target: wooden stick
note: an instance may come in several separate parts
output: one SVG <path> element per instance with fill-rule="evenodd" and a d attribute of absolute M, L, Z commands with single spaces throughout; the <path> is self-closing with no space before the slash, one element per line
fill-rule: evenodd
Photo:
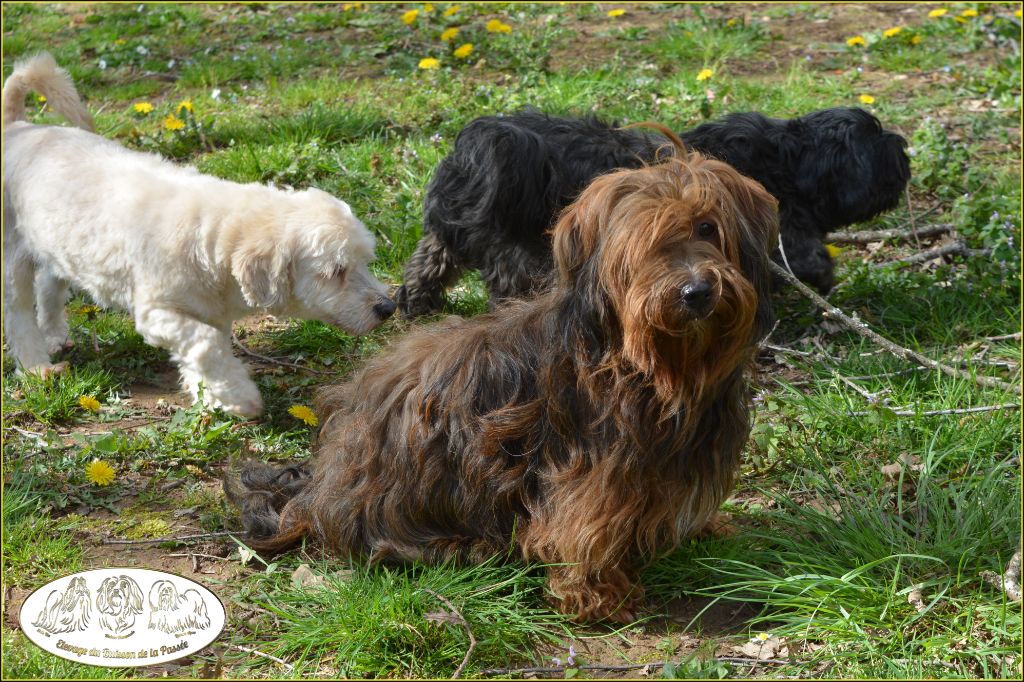
<path fill-rule="evenodd" d="M 949 376 L 968 379 L 982 386 L 994 388 L 1021 394 L 1021 386 L 985 376 L 973 376 L 968 372 L 943 364 L 912 350 L 900 346 L 871 330 L 866 323 L 851 317 L 813 291 L 791 273 L 770 260 L 769 265 L 773 272 L 784 279 L 823 310 L 823 316 L 838 322 L 852 331 L 872 341 L 896 356 L 908 361 L 913 361 Z"/>
<path fill-rule="evenodd" d="M 477 644 L 475 637 L 467 621 L 457 609 L 445 597 L 434 591 L 428 588 L 421 588 L 445 604 L 458 619 L 465 629 L 470 640 L 470 644 L 466 652 L 462 661 L 453 674 L 451 679 L 459 679 L 469 661 L 471 655 Z"/>
<path fill-rule="evenodd" d="M 247 653 L 259 656 L 273 661 L 283 666 L 290 671 L 294 671 L 294 666 L 279 658 L 254 649 L 232 644 L 231 647 Z"/>
<path fill-rule="evenodd" d="M 951 232 L 954 228 L 954 224 L 938 224 L 919 228 L 915 230 L 889 229 L 851 232 L 841 231 L 828 234 L 825 240 L 829 243 L 864 244 L 872 242 L 890 240 L 898 240 L 905 241 L 913 238 L 915 234 L 919 237 L 932 237 Z"/>
<path fill-rule="evenodd" d="M 951 243 L 925 251 L 903 258 L 880 262 L 875 264 L 877 267 L 900 264 L 901 265 L 910 265 L 925 262 L 946 255 L 959 254 L 967 257 L 976 256 L 983 256 L 990 255 L 991 249 L 970 249 L 962 240 Z"/>
<path fill-rule="evenodd" d="M 1002 404 L 968 408 L 943 409 L 918 412 L 911 410 L 894 410 L 893 414 L 900 416 L 913 416 L 917 415 L 926 416 L 978 413 L 1001 410 L 1005 409 L 1008 410 L 1020 409 L 1020 404 L 1016 403 Z M 871 414 L 871 411 L 857 411 L 849 413 L 850 416 L 865 416 Z"/>
<path fill-rule="evenodd" d="M 245 354 L 265 362 L 278 365 L 290 367 L 305 371 L 319 375 L 325 375 L 327 373 L 308 367 L 286 361 L 280 360 L 267 356 L 256 353 L 243 345 L 234 333 L 232 333 L 232 342 Z"/>
<path fill-rule="evenodd" d="M 529 667 L 525 668 L 508 668 L 488 669 L 481 671 L 479 675 L 506 675 L 528 673 L 552 673 L 565 672 L 566 667 Z M 576 666 L 575 668 L 581 670 L 610 671 L 625 671 L 642 669 L 646 667 L 655 668 L 664 667 L 668 663 L 659 661 L 641 664 L 615 665 L 588 665 Z M 758 664 L 788 665 L 792 662 L 779 659 L 758 659 L 742 657 L 716 657 L 713 661 L 743 664 L 753 663 Z"/>
<path fill-rule="evenodd" d="M 123 545 L 146 544 L 154 544 L 174 542 L 187 542 L 220 537 L 244 535 L 243 531 L 224 531 L 184 536 L 157 539 L 139 540 L 125 540 L 104 538 L 100 543 L 106 545 Z"/>

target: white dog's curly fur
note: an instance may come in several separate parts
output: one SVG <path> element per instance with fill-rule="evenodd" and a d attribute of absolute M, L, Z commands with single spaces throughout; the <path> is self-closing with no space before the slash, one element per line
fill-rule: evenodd
<path fill-rule="evenodd" d="M 354 334 L 367 333 L 395 310 L 385 288 L 366 267 L 374 253 L 374 238 L 345 203 L 318 189 L 282 190 L 258 184 L 240 184 L 211 177 L 151 154 L 132 151 L 90 132 L 93 123 L 66 73 L 45 52 L 18 65 L 3 87 L 4 326 L 11 353 L 24 370 L 45 373 L 59 369 L 50 358 L 68 339 L 64 307 L 70 285 L 88 292 L 98 304 L 128 310 L 147 343 L 170 350 L 187 389 L 197 398 L 201 382 L 206 403 L 243 416 L 257 416 L 264 410 L 259 391 L 231 350 L 231 321 L 255 311 L 325 321 Z M 48 104 L 79 128 L 33 125 L 25 121 L 25 98 L 30 89 L 47 97 Z"/>

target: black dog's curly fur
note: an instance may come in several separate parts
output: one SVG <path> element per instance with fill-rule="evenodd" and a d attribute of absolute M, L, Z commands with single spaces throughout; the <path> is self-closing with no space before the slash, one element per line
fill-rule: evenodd
<path fill-rule="evenodd" d="M 633 129 L 623 130 L 594 117 L 580 119 L 556 117 L 529 110 L 512 115 L 479 117 L 459 132 L 453 152 L 441 162 L 426 192 L 423 236 L 405 269 L 404 283 L 396 297 L 405 315 L 419 315 L 436 311 L 443 305 L 445 292 L 467 268 L 479 270 L 494 300 L 522 296 L 544 286 L 553 266 L 548 231 L 557 213 L 597 176 L 617 168 L 634 168 L 652 160 L 666 143 L 665 137 Z M 833 285 L 833 264 L 822 242 L 827 233 L 896 207 L 910 175 L 905 138 L 883 129 L 876 117 L 856 107 L 822 110 L 792 120 L 772 119 L 758 113 L 735 113 L 680 135 L 689 148 L 724 161 L 760 183 L 779 201 L 782 242 L 786 261 L 797 276 L 825 293 Z"/>

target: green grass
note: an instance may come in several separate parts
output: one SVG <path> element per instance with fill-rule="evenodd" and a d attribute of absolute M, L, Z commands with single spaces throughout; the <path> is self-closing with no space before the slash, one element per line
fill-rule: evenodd
<path fill-rule="evenodd" d="M 864 229 L 952 222 L 970 248 L 990 248 L 993 255 L 911 267 L 878 264 L 918 250 L 915 244 L 884 243 L 878 253 L 843 245 L 831 301 L 895 342 L 979 374 L 1019 382 L 1020 342 L 986 338 L 1020 331 L 1021 113 L 1020 22 L 1008 4 L 953 4 L 945 17 L 928 18 L 929 5 L 896 15 L 876 5 L 792 4 L 750 9 L 740 5 L 623 5 L 627 14 L 609 18 L 607 5 L 463 4 L 453 16 L 415 4 L 343 9 L 343 5 L 64 5 L 24 3 L 3 6 L 3 75 L 22 57 L 46 48 L 71 72 L 104 136 L 235 181 L 319 187 L 347 201 L 376 237 L 375 275 L 395 287 L 420 235 L 425 187 L 460 130 L 474 118 L 532 106 L 557 114 L 596 114 L 626 123 L 655 119 L 681 131 L 728 112 L 755 110 L 783 118 L 875 97 L 869 109 L 911 142 L 913 219 L 905 202 Z M 224 677 L 334 676 L 449 677 L 470 647 L 464 626 L 431 623 L 426 615 L 447 609 L 425 587 L 452 601 L 478 640 L 465 671 L 550 664 L 551 653 L 583 641 L 605 642 L 610 651 L 586 663 L 669 662 L 664 677 L 972 678 L 1016 676 L 1021 662 L 1021 612 L 977 575 L 1002 570 L 1020 534 L 1020 411 L 927 415 L 923 412 L 1020 402 L 1018 396 L 919 369 L 828 323 L 800 295 L 788 291 L 774 300 L 780 323 L 759 363 L 755 424 L 735 493 L 725 506 L 740 530 L 730 537 L 693 540 L 645 569 L 649 620 L 626 629 L 569 624 L 545 602 L 541 569 L 519 565 L 367 568 L 305 548 L 262 563 L 217 540 L 197 549 L 241 573 L 212 580 L 229 605 L 229 627 L 221 644 L 186 662 L 180 674 L 210 674 L 222 656 Z M 153 404 L 154 392 L 169 402 L 188 403 L 165 382 L 174 370 L 166 353 L 146 345 L 124 312 L 93 311 L 85 298 L 68 303 L 74 348 L 62 355 L 72 370 L 47 381 L 17 375 L 3 356 L 3 587 L 19 594 L 75 569 L 131 559 L 155 561 L 136 547 L 114 556 L 84 551 L 92 538 L 190 534 L 240 527 L 217 484 L 227 464 L 246 457 L 278 462 L 307 458 L 315 430 L 287 413 L 293 405 L 310 405 L 318 386 L 343 379 L 412 328 L 398 319 L 359 339 L 308 320 L 252 321 L 236 331 L 252 352 L 313 370 L 251 360 L 268 414 L 251 423 L 196 407 L 178 411 Z M 111 671 L 66 662 L 37 650 L 8 622 L 3 631 L 5 678 L 153 676 L 155 670 Z M 792 659 L 786 666 L 750 666 L 715 659 L 762 631 L 786 639 Z M 748 606 L 732 630 L 656 618 L 677 599 L 718 600 L 707 610 Z M 487 291 L 472 272 L 452 291 L 445 314 L 475 315 L 487 310 Z M 115 467 L 115 483 L 102 487 L 88 481 L 84 468 L 96 457 Z M 326 580 L 321 588 L 296 588 L 291 574 L 303 562 Z M 63 123 L 37 100 L 29 101 L 33 121 Z M 687 626 L 700 647 L 676 653 L 672 645 Z M 232 648 L 233 644 L 282 657 L 294 670 Z M 161 125 L 168 114 L 181 114 L 187 126 L 172 132 Z M 103 404 L 95 415 L 79 406 L 83 394 Z M 508 35 L 487 32 L 492 18 L 510 25 Z M 451 55 L 464 42 L 475 47 L 466 61 Z M 919 612 L 907 596 L 917 588 L 927 608 Z M 417 68 L 425 56 L 441 61 L 436 71 Z M 438 39 L 449 26 L 460 30 L 451 44 Z M 399 19 L 408 8 L 420 10 L 411 26 Z M 144 100 L 155 107 L 148 115 L 133 111 Z M 845 44 L 854 34 L 865 37 L 865 47 Z"/>

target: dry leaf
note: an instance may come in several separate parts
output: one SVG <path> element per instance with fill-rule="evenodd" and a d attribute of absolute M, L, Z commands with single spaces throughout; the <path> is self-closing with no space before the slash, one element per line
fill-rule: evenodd
<path fill-rule="evenodd" d="M 923 595 L 920 589 L 915 588 L 908 594 L 907 599 L 908 603 L 912 605 L 919 614 L 927 608 L 923 599 Z"/>
<path fill-rule="evenodd" d="M 324 577 L 315 574 L 307 564 L 301 564 L 292 572 L 292 583 L 294 587 L 300 588 L 321 585 L 324 583 Z"/>
<path fill-rule="evenodd" d="M 447 623 L 457 625 L 467 625 L 465 619 L 456 613 L 442 610 L 442 611 L 424 613 L 424 618 L 428 623 L 438 624 Z"/>
<path fill-rule="evenodd" d="M 777 636 L 773 635 L 764 640 L 754 638 L 743 645 L 740 650 L 744 656 L 761 660 L 765 660 L 774 658 L 778 655 L 788 656 L 788 650 Z"/>

